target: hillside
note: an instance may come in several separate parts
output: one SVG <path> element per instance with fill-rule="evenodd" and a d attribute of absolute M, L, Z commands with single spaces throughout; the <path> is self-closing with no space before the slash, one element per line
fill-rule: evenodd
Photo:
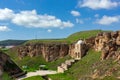
<path fill-rule="evenodd" d="M 18 45 L 22 44 L 28 40 L 2 40 L 4 41 L 0 41 L 0 46 L 5 46 L 14 45 Z"/>
<path fill-rule="evenodd" d="M 25 44 L 30 43 L 72 43 L 80 39 L 84 39 L 88 38 L 92 36 L 96 36 L 97 34 L 101 32 L 105 32 L 106 31 L 98 30 L 90 30 L 88 31 L 83 31 L 77 32 L 72 34 L 66 38 L 60 39 L 42 39 L 38 40 L 40 39 L 34 40 L 30 40 L 25 43 Z"/>
<path fill-rule="evenodd" d="M 85 57 L 84 57 L 79 61 L 73 65 L 70 69 L 63 74 L 50 75 L 47 77 L 49 77 L 53 80 L 79 80 L 77 79 L 84 80 L 91 80 L 95 77 L 99 77 L 99 78 L 95 80 L 116 80 L 116 76 L 120 77 L 119 76 L 119 71 L 110 71 L 115 69 L 119 70 L 119 64 L 115 62 L 111 58 L 107 60 L 102 61 L 100 60 L 101 54 L 101 52 L 97 52 L 91 49 L 90 49 Z M 62 58 L 58 58 L 57 60 L 50 62 L 46 62 L 42 55 L 37 56 L 33 57 L 31 57 L 27 56 L 20 60 L 18 57 L 18 54 L 16 54 L 16 50 L 15 48 L 8 51 L 7 52 L 8 56 L 9 54 L 13 60 L 24 70 L 30 71 L 34 71 L 39 68 L 38 66 L 43 64 L 46 65 L 46 69 L 56 70 L 58 65 L 59 65 L 66 60 L 70 59 L 70 56 L 68 55 Z M 84 31 L 75 33 L 71 35 L 67 38 L 63 39 L 51 40 L 32 40 L 28 41 L 23 45 L 30 44 L 48 43 L 72 43 L 80 39 L 86 39 L 95 36 L 99 33 L 105 31 L 97 30 L 94 30 L 90 31 Z M 22 68 L 22 66 L 27 66 L 27 68 L 25 69 Z M 114 75 L 110 76 L 108 76 L 110 72 Z M 108 71 L 108 75 L 106 77 L 105 75 L 107 71 Z M 29 80 L 28 78 L 27 80 Z M 32 63 L 34 64 L 31 64 Z"/>

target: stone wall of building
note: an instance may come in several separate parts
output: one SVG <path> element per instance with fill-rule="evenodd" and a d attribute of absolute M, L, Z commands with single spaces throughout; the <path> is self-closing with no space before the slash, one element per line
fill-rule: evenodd
<path fill-rule="evenodd" d="M 85 54 L 86 56 L 87 46 L 86 48 L 86 43 L 84 41 L 80 40 L 79 40 L 75 43 L 70 45 L 69 49 L 69 53 L 71 57 L 77 59 L 81 59 Z"/>

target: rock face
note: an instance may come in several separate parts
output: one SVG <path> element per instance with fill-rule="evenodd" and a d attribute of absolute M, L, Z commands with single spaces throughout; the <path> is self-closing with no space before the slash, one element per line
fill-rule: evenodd
<path fill-rule="evenodd" d="M 55 60 L 60 57 L 63 57 L 68 54 L 69 49 L 69 45 L 64 43 L 56 43 L 58 44 L 51 43 L 47 44 L 49 43 L 46 44 L 40 43 L 38 44 L 27 44 L 18 48 L 18 54 L 20 58 L 20 59 L 24 57 L 25 56 L 30 56 L 31 57 L 39 55 L 43 55 L 43 57 L 44 57 L 46 61 L 51 61 Z"/>
<path fill-rule="evenodd" d="M 61 57 L 63 57 L 69 54 L 72 58 L 76 58 L 81 59 L 85 54 L 87 49 L 86 46 L 85 42 L 81 41 L 77 41 L 79 42 L 70 45 L 65 43 L 40 43 L 34 44 L 36 43 L 32 44 L 34 43 L 30 44 L 28 44 L 18 47 L 17 51 L 18 51 L 19 58 L 21 59 L 25 56 L 29 56 L 31 57 L 41 55 L 45 58 L 46 61 L 53 61 Z"/>
<path fill-rule="evenodd" d="M 97 51 L 102 51 L 101 59 L 103 59 L 101 60 L 107 59 L 111 57 L 114 57 L 115 59 L 115 55 L 117 57 L 119 53 L 117 52 L 119 51 L 117 51 L 120 46 L 120 31 L 115 31 L 117 32 L 103 32 L 98 34 L 97 36 L 89 38 L 85 40 L 84 41 L 80 40 L 75 43 L 69 44 L 71 45 L 64 43 L 41 43 L 27 44 L 18 48 L 18 54 L 20 59 L 21 59 L 25 56 L 29 56 L 31 57 L 39 55 L 42 55 L 45 59 L 47 61 L 52 61 L 58 59 L 56 58 L 64 57 L 64 56 L 69 54 L 72 58 L 75 58 L 80 59 L 85 55 L 86 55 L 87 50 L 91 48 L 95 49 Z"/>
<path fill-rule="evenodd" d="M 9 56 L 4 53 L 0 51 L 0 77 L 4 71 L 6 72 L 11 76 L 15 78 L 25 74 L 15 63 L 11 60 Z"/>
<path fill-rule="evenodd" d="M 85 55 L 86 55 L 87 50 L 86 43 L 84 41 L 80 40 L 75 43 L 70 45 L 69 50 L 69 55 L 73 58 L 80 59 Z"/>
<path fill-rule="evenodd" d="M 113 58 L 117 58 L 119 53 L 118 51 L 117 51 L 120 46 L 120 31 L 115 31 L 117 32 L 107 32 L 101 33 L 96 36 L 95 41 L 94 49 L 97 51 L 102 51 L 101 59 L 104 60 L 104 59 Z"/>

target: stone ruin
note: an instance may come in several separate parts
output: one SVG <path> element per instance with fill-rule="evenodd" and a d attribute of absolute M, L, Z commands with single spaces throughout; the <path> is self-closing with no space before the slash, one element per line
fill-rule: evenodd
<path fill-rule="evenodd" d="M 77 61 L 74 59 L 69 59 L 71 60 L 67 60 L 63 63 L 61 63 L 61 65 L 57 67 L 57 72 L 59 73 L 63 73 L 67 70 L 73 65 L 71 64 L 73 64 Z"/>
<path fill-rule="evenodd" d="M 63 73 L 71 67 L 73 63 L 74 64 L 77 60 L 79 60 L 84 56 L 85 56 L 88 49 L 86 44 L 85 41 L 79 40 L 77 42 L 70 45 L 69 48 L 69 55 L 74 59 L 68 60 L 66 60 L 63 64 L 62 62 L 60 66 L 58 66 L 57 70 L 59 73 Z"/>

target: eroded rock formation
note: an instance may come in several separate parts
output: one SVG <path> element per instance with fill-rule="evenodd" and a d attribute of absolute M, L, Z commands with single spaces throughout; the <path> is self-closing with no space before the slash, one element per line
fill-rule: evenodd
<path fill-rule="evenodd" d="M 118 54 L 119 54 L 118 51 L 117 51 L 120 45 L 120 31 L 115 31 L 117 32 L 104 32 L 100 33 L 94 37 L 89 38 L 84 40 L 85 41 L 81 41 L 79 40 L 78 42 L 70 44 L 71 45 L 64 43 L 37 43 L 27 44 L 18 48 L 18 54 L 21 60 L 24 56 L 29 56 L 31 57 L 39 55 L 43 55 L 43 57 L 44 57 L 46 61 L 52 61 L 58 59 L 56 58 L 64 57 L 64 56 L 69 54 L 72 58 L 76 58 L 80 59 L 85 55 L 86 55 L 87 50 L 91 48 L 96 50 L 97 51 L 102 51 L 101 59 L 104 60 L 102 59 L 107 59 L 111 57 L 115 58 L 115 56 L 118 57 L 117 53 Z"/>
<path fill-rule="evenodd" d="M 81 59 L 85 54 L 87 49 L 86 44 L 86 43 L 82 41 L 79 41 L 70 45 L 66 43 L 40 43 L 34 44 L 36 43 L 29 44 L 31 43 L 18 47 L 17 51 L 18 51 L 19 58 L 21 59 L 26 56 L 30 56 L 31 57 L 41 55 L 45 58 L 46 61 L 52 61 L 57 59 L 61 57 L 63 57 L 69 54 L 72 58 L 76 58 Z"/>
<path fill-rule="evenodd" d="M 102 53 L 101 58 L 102 60 L 110 58 L 114 58 L 114 59 L 118 57 L 119 52 L 117 51 L 120 45 L 120 31 L 115 31 L 117 32 L 106 32 L 98 34 L 95 39 L 95 43 L 94 47 L 96 51 L 102 51 Z"/>
<path fill-rule="evenodd" d="M 49 43 L 46 44 L 41 43 L 37 44 L 27 44 L 18 48 L 18 53 L 20 58 L 23 58 L 25 56 L 30 56 L 31 57 L 39 55 L 43 55 L 43 57 L 44 57 L 46 61 L 52 61 L 57 59 L 58 58 L 63 57 L 68 54 L 69 49 L 69 45 L 65 43 L 56 43 L 58 44 L 51 43 L 47 44 Z"/>

